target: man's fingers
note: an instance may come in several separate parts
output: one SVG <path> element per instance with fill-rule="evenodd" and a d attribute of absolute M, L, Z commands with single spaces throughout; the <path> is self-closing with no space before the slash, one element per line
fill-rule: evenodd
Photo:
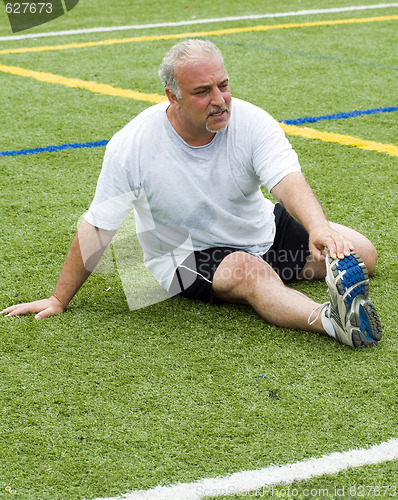
<path fill-rule="evenodd" d="M 317 260 L 323 260 L 321 253 L 324 252 L 328 252 L 333 259 L 342 259 L 346 256 L 350 255 L 350 253 L 354 248 L 353 244 L 342 234 L 334 230 L 330 228 L 323 228 L 314 233 L 310 239 L 310 250 L 311 252 Z"/>
<path fill-rule="evenodd" d="M 332 236 L 333 244 L 329 246 L 329 252 L 332 258 L 337 258 L 342 259 L 346 256 L 350 255 L 351 250 L 355 250 L 353 244 L 343 236 L 337 233 Z"/>
<path fill-rule="evenodd" d="M 58 314 L 63 312 L 63 309 L 60 303 L 55 299 L 44 299 L 29 303 L 24 303 L 16 305 L 11 306 L 0 312 L 6 315 L 5 317 L 10 317 L 22 315 L 32 313 L 36 313 L 35 319 L 43 319 L 50 316 Z"/>
<path fill-rule="evenodd" d="M 336 245 L 335 245 L 333 240 L 331 241 L 333 241 L 327 248 L 332 259 L 334 259 L 338 258 L 337 250 Z"/>
<path fill-rule="evenodd" d="M 48 316 L 44 313 L 48 310 L 44 310 L 46 311 L 39 312 L 39 313 L 35 315 L 35 319 L 43 319 Z"/>
<path fill-rule="evenodd" d="M 35 315 L 35 319 L 44 319 L 51 316 L 58 314 L 63 311 L 56 310 L 56 308 L 51 307 L 47 307 L 47 308 L 41 311 L 37 314 Z"/>
<path fill-rule="evenodd" d="M 6 314 L 6 317 L 10 317 L 29 313 L 30 312 L 38 312 L 36 311 L 31 311 L 29 306 L 31 305 L 29 304 L 24 304 L 26 303 L 22 304 L 16 305 L 10 307 L 3 310 L 2 313 Z"/>
<path fill-rule="evenodd" d="M 18 305 L 14 305 L 4 309 L 0 312 L 0 314 L 7 314 L 11 313 L 16 309 L 25 304 L 20 304 Z"/>

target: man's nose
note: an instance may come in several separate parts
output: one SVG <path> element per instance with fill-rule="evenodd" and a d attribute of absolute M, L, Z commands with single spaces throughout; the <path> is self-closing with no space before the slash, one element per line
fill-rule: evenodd
<path fill-rule="evenodd" d="M 221 91 L 218 87 L 215 87 L 212 91 L 212 95 L 211 104 L 217 106 L 224 106 L 225 102 L 223 95 Z"/>

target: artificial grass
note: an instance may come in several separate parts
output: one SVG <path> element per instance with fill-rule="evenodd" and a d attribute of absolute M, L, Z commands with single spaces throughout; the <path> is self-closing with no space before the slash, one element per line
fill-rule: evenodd
<path fill-rule="evenodd" d="M 146 24 L 164 22 L 171 22 L 191 19 L 260 14 L 265 12 L 264 6 L 254 0 L 250 0 L 243 3 L 237 0 L 230 0 L 225 4 L 217 4 L 209 0 L 205 0 L 194 5 L 186 0 L 174 0 L 172 9 L 166 8 L 154 0 L 145 1 L 137 0 L 132 4 L 129 0 L 119 0 L 111 4 L 105 0 L 80 0 L 77 6 L 67 14 L 48 23 L 26 31 L 28 33 L 36 33 L 56 31 L 61 31 L 67 29 L 92 28 L 100 26 L 123 26 L 133 24 Z M 296 10 L 313 9 L 320 9 L 319 3 L 314 0 L 300 0 L 300 6 L 290 0 L 279 0 L 278 2 L 272 1 L 267 3 L 266 13 L 278 12 L 288 12 Z M 0 34 L 9 37 L 12 33 L 4 8 L 0 13 Z M 373 0 L 352 0 L 349 5 L 374 5 Z M 347 7 L 347 0 L 337 0 L 333 2 L 333 7 Z"/>
<path fill-rule="evenodd" d="M 264 324 L 250 309 L 243 306 L 212 307 L 177 298 L 137 311 L 129 311 L 117 273 L 92 275 L 63 316 L 37 322 L 31 317 L 1 319 L 4 422 L 1 438 L 9 444 L 2 460 L 7 464 L 6 481 L 24 498 L 82 498 L 119 494 L 130 490 L 261 467 L 271 463 L 286 463 L 333 451 L 385 440 L 397 432 L 391 417 L 396 411 L 395 393 L 391 389 L 395 381 L 394 362 L 397 346 L 394 336 L 394 314 L 385 298 L 394 281 L 379 272 L 372 282 L 372 296 L 379 309 L 386 335 L 378 348 L 356 352 L 318 335 L 275 328 Z M 17 262 L 8 257 L 1 265 L 6 285 L 2 292 L 2 302 L 29 300 L 50 293 L 80 212 L 91 195 L 90 183 L 70 183 L 81 163 L 95 166 L 101 151 L 82 151 L 42 155 L 41 170 L 30 165 L 30 157 L 7 160 L 8 169 L 19 170 L 19 190 L 30 178 L 31 197 L 11 209 L 15 231 L 7 231 L 6 248 L 13 248 Z M 297 283 L 295 287 L 321 301 L 327 299 L 324 283 Z M 337 219 L 349 212 L 344 204 L 330 203 L 330 217 Z M 62 159 L 69 165 L 69 176 L 55 176 L 50 166 L 54 158 L 62 173 Z M 378 233 L 380 221 L 367 219 L 370 236 Z M 2 203 L 10 203 L 16 188 L 9 186 Z M 43 214 L 43 197 L 34 198 L 47 185 L 46 210 Z M 316 150 L 326 146 L 314 142 L 311 157 L 316 159 Z M 294 144 L 299 153 L 306 141 L 297 138 Z M 312 170 L 305 164 L 308 177 L 316 176 L 318 165 Z M 316 193 L 322 200 L 327 185 Z M 353 150 L 353 155 L 368 156 L 366 152 Z M 44 237 L 38 246 L 37 229 Z M 55 211 L 68 214 L 63 217 L 56 216 Z M 73 197 L 75 208 L 67 207 Z M 386 180 L 392 172 L 385 168 Z M 270 391 L 278 395 L 277 399 L 270 397 Z"/>
<path fill-rule="evenodd" d="M 354 351 L 322 336 L 269 326 L 247 307 L 229 305 L 213 307 L 176 297 L 143 309 L 129 311 L 118 273 L 94 273 L 61 316 L 37 322 L 32 316 L 0 319 L 2 400 L 0 426 L 0 495 L 8 497 L 10 488 L 17 498 L 67 500 L 119 495 L 126 492 L 268 466 L 272 463 L 285 464 L 327 453 L 363 447 L 397 436 L 395 362 L 398 348 L 395 321 L 397 282 L 395 250 L 397 241 L 396 158 L 384 154 L 290 136 L 305 173 L 331 220 L 356 228 L 373 240 L 379 252 L 379 263 L 371 284 L 371 296 L 380 314 L 385 336 L 377 348 Z M 393 23 L 386 23 L 382 33 L 378 24 L 274 32 L 271 36 L 247 34 L 220 38 L 235 95 L 253 101 L 282 119 L 396 104 L 390 80 L 395 70 L 370 65 L 396 66 L 390 49 Z M 78 222 L 91 201 L 105 148 L 0 158 L 2 235 L 0 307 L 50 295 Z M 41 83 L 32 80 L 1 74 L 1 151 L 108 138 L 149 104 Z M 155 72 L 161 56 L 172 42 L 157 42 L 132 47 L 122 46 L 72 52 L 3 56 L 1 62 L 151 92 L 162 91 Z M 316 123 L 313 127 L 385 142 L 394 142 L 395 113 Z M 385 464 L 306 481 L 302 486 L 339 485 L 392 482 L 393 464 Z M 89 23 L 79 18 L 80 25 L 104 23 L 127 24 L 124 2 L 98 8 Z M 328 299 L 324 282 L 294 283 L 293 287 L 322 302 Z M 52 29 L 78 26 L 72 15 L 94 4 L 83 1 L 67 16 L 51 23 Z M 138 4 L 133 19 L 160 19 L 152 4 Z M 258 11 L 258 7 L 230 2 L 228 14 Z M 270 10 L 294 10 L 298 5 L 287 1 L 266 4 Z M 207 4 L 193 8 L 204 17 Z M 299 8 L 317 7 L 314 2 L 304 1 Z M 166 12 L 163 19 L 175 19 L 175 13 Z M 374 46 L 379 52 L 377 58 L 369 49 Z M 331 60 L 340 57 L 356 64 Z"/>

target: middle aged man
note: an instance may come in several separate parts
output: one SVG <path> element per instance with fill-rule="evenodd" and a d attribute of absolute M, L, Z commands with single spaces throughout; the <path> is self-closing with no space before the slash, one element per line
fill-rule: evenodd
<path fill-rule="evenodd" d="M 48 299 L 12 306 L 2 312 L 10 316 L 34 312 L 38 319 L 63 312 L 74 295 L 89 275 L 105 248 L 133 205 L 146 266 L 165 289 L 189 298 L 214 303 L 249 303 L 265 321 L 279 326 L 327 334 L 352 347 L 374 345 L 381 337 L 381 326 L 376 310 L 368 296 L 368 272 L 372 273 L 376 265 L 377 253 L 372 243 L 358 232 L 328 221 L 320 204 L 301 172 L 297 157 L 276 121 L 262 109 L 231 96 L 228 76 L 219 49 L 211 42 L 200 40 L 186 40 L 172 47 L 163 59 L 160 72 L 168 100 L 143 111 L 111 139 L 108 145 L 94 200 L 71 245 L 54 292 Z M 318 304 L 305 295 L 285 285 L 293 279 L 325 278 L 329 289 L 330 303 Z M 274 204 L 262 195 L 260 185 L 264 185 L 279 203 Z"/>

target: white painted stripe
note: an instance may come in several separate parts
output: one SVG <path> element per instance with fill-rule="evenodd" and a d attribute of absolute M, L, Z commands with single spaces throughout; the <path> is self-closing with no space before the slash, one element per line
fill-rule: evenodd
<path fill-rule="evenodd" d="M 283 485 L 307 479 L 325 474 L 335 474 L 351 467 L 359 467 L 398 459 L 398 439 L 395 438 L 383 443 L 364 449 L 352 450 L 344 452 L 336 452 L 320 457 L 282 466 L 273 465 L 263 469 L 235 473 L 230 476 L 204 479 L 191 483 L 181 483 L 171 486 L 161 486 L 148 490 L 138 490 L 120 497 L 101 499 L 102 500 L 198 500 L 205 496 L 219 496 L 229 494 L 245 493 L 249 491 L 267 491 L 267 486 Z"/>
<path fill-rule="evenodd" d="M 194 25 L 199 24 L 218 23 L 223 22 L 247 20 L 284 17 L 290 17 L 306 15 L 312 15 L 328 13 L 336 13 L 352 11 L 359 11 L 373 9 L 382 9 L 394 7 L 398 7 L 398 3 L 383 3 L 380 4 L 323 9 L 314 9 L 289 12 L 241 16 L 234 16 L 230 17 L 202 19 L 150 24 L 140 25 L 115 26 L 111 27 L 101 27 L 82 29 L 55 32 L 35 33 L 20 35 L 0 37 L 0 41 L 8 41 L 32 38 L 49 37 L 63 36 L 79 34 L 99 33 L 106 32 L 144 29 Z"/>

